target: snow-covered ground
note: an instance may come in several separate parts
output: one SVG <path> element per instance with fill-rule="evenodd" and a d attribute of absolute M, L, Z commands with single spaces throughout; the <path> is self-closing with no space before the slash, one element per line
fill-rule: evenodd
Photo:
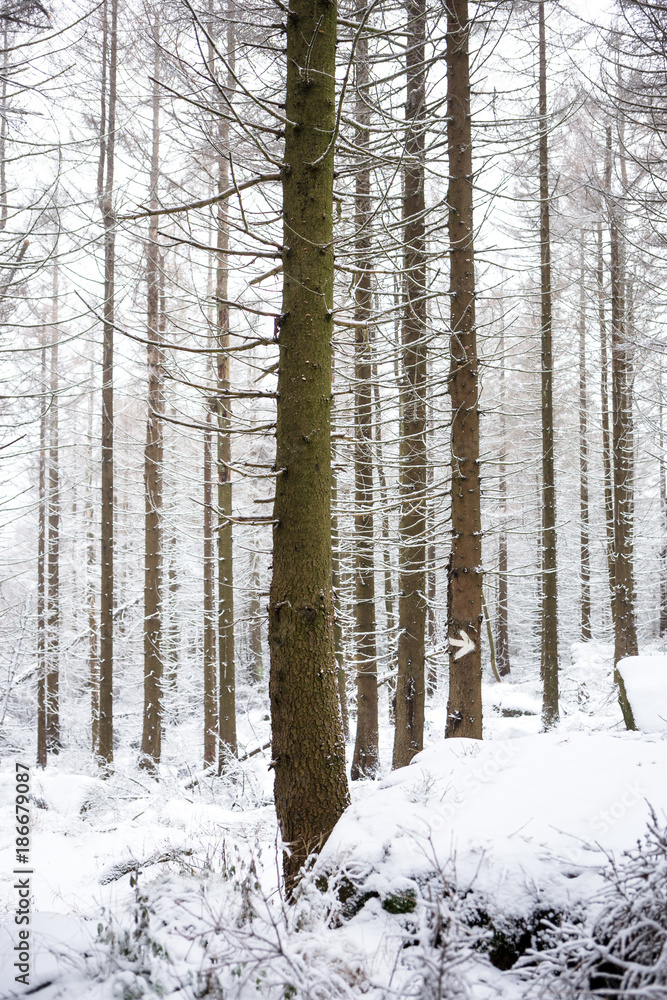
<path fill-rule="evenodd" d="M 44 1000 L 227 997 L 429 997 L 520 998 L 537 996 L 547 986 L 515 962 L 526 949 L 546 947 L 555 925 L 590 926 L 602 907 L 603 872 L 643 837 L 651 807 L 663 827 L 667 816 L 667 736 L 657 708 L 651 716 L 638 680 L 632 694 L 641 705 L 637 720 L 655 731 L 625 733 L 614 690 L 610 646 L 574 645 L 570 665 L 562 668 L 563 712 L 558 729 L 540 735 L 539 672 L 533 663 L 516 664 L 506 682 L 485 684 L 485 741 L 443 740 L 446 692 L 439 692 L 429 707 L 426 747 L 409 768 L 389 772 L 392 734 L 387 723 L 381 730 L 383 769 L 379 779 L 352 785 L 352 805 L 341 819 L 293 906 L 285 906 L 278 885 L 279 855 L 267 751 L 235 764 L 224 780 L 209 776 L 196 763 L 201 752 L 199 727 L 192 719 L 169 733 L 159 783 L 137 768 L 135 751 L 119 750 L 114 777 L 102 781 L 82 748 L 68 748 L 42 772 L 31 767 L 31 990 Z M 3 881 L 0 938 L 0 998 L 25 995 L 26 988 L 15 982 L 16 909 L 14 804 L 16 751 L 4 756 L 0 776 L 0 872 Z M 240 723 L 241 743 L 250 749 L 267 742 L 269 722 L 260 698 L 251 696 Z M 652 705 L 667 688 L 667 658 L 655 656 L 645 665 L 652 678 Z"/>

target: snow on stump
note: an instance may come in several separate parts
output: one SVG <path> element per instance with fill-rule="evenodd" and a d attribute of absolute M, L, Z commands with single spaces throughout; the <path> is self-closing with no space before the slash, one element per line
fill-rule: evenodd
<path fill-rule="evenodd" d="M 616 666 L 623 679 L 637 729 L 646 733 L 667 732 L 667 655 L 639 655 L 621 659 Z"/>

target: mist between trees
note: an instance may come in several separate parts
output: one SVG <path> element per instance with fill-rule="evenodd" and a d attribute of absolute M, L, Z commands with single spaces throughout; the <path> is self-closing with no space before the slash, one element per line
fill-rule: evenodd
<path fill-rule="evenodd" d="M 322 843 L 349 801 L 344 741 L 354 740 L 351 779 L 376 773 L 380 715 L 394 719 L 393 766 L 405 766 L 423 746 L 425 701 L 448 684 L 446 735 L 482 738 L 482 671 L 502 682 L 517 661 L 542 669 L 544 728 L 559 720 L 559 676 L 571 641 L 592 639 L 613 642 L 616 662 L 667 629 L 667 498 L 663 428 L 666 17 L 661 7 L 624 0 L 594 22 L 556 3 L 378 2 L 279 2 L 42 4 L 21 0 L 1 5 L 0 222 L 4 395 L 2 404 L 3 740 L 10 749 L 18 727 L 33 734 L 39 765 L 66 745 L 84 743 L 109 774 L 117 748 L 132 746 L 145 769 L 158 776 L 163 740 L 194 719 L 201 732 L 201 759 L 215 772 L 261 747 L 237 743 L 237 692 L 250 687 L 263 694 L 272 722 L 271 760 L 289 889 L 308 854 Z M 625 724 L 635 724 L 618 676 Z"/>

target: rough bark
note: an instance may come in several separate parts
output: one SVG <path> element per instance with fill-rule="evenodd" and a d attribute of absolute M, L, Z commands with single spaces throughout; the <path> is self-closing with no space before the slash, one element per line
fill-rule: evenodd
<path fill-rule="evenodd" d="M 404 244 L 403 264 L 405 299 L 402 327 L 402 357 L 400 471 L 401 507 L 399 525 L 398 673 L 396 688 L 396 709 L 393 768 L 405 766 L 423 747 L 425 684 L 426 582 L 426 412 L 427 354 L 426 321 L 426 259 L 424 161 L 426 102 L 426 66 L 425 62 L 426 6 L 424 0 L 406 0 L 406 124 L 403 210 Z"/>
<path fill-rule="evenodd" d="M 356 251 L 358 274 L 355 290 L 355 380 L 354 404 L 355 436 L 354 468 L 355 478 L 355 606 L 357 713 L 356 737 L 351 770 L 351 780 L 375 774 L 378 764 L 378 708 L 374 557 L 372 421 L 372 361 L 369 325 L 372 311 L 370 218 L 371 214 L 370 188 L 371 182 L 368 155 L 370 115 L 368 103 L 368 44 L 366 35 L 362 35 L 358 41 L 355 59 L 357 94 L 355 117 L 357 124 L 356 146 L 361 151 L 355 181 L 355 205 Z M 365 8 L 362 3 L 357 16 L 362 20 Z"/>
<path fill-rule="evenodd" d="M 338 701 L 333 636 L 330 421 L 331 411 L 331 354 L 333 291 L 333 159 L 335 116 L 336 3 L 329 0 L 293 0 L 286 22 L 286 128 L 283 176 L 284 262 L 278 387 L 275 521 L 269 619 L 271 662 L 270 690 L 276 811 L 284 845 L 283 866 L 288 892 L 292 891 L 307 856 L 323 844 L 349 801 L 345 769 L 345 752 Z"/>
<path fill-rule="evenodd" d="M 449 184 L 448 189 L 450 257 L 450 316 L 451 332 L 449 389 L 452 405 L 451 445 L 452 449 L 452 541 L 448 572 L 449 698 L 447 712 L 446 737 L 482 738 L 481 666 L 482 576 L 479 449 L 479 384 L 476 334 L 471 122 L 470 111 L 469 39 L 470 25 L 467 0 L 451 0 L 448 7 L 447 32 L 447 81 Z"/>
<path fill-rule="evenodd" d="M 547 101 L 546 49 L 544 5 L 538 7 L 539 33 L 539 103 L 540 125 L 539 147 L 541 286 L 541 381 L 542 449 L 542 571 L 541 632 L 541 669 L 543 684 L 542 720 L 545 730 L 553 727 L 559 718 L 558 613 L 557 586 L 557 543 L 554 441 L 552 311 L 550 212 L 549 165 Z"/>
<path fill-rule="evenodd" d="M 164 397 L 163 386 L 163 352 L 160 346 L 159 307 L 160 303 L 158 217 L 152 214 L 149 218 L 148 244 L 146 249 L 147 307 L 147 339 L 150 343 L 147 348 L 148 385 L 147 396 L 148 409 L 144 458 L 145 506 L 144 610 L 144 703 L 141 766 L 154 773 L 160 761 L 163 715 L 163 612 L 162 589 L 162 501 L 163 431 Z M 152 209 L 158 209 L 160 101 L 159 92 L 160 56 L 159 37 L 156 33 L 154 47 L 152 110 L 152 139 L 149 204 Z"/>
<path fill-rule="evenodd" d="M 114 607 L 114 403 L 113 372 L 115 305 L 115 216 L 113 204 L 115 151 L 118 0 L 110 0 L 110 23 L 107 31 L 108 15 L 107 3 L 104 9 L 105 35 L 103 42 L 104 65 L 103 70 L 99 181 L 99 197 L 104 229 L 104 282 L 102 392 L 101 549 L 100 639 L 100 694 L 99 761 L 107 770 L 113 762 L 113 629 Z M 108 109 L 106 98 L 107 58 L 108 62 Z"/>
<path fill-rule="evenodd" d="M 582 231 L 581 236 L 580 261 L 579 343 L 579 413 L 580 447 L 580 565 L 581 587 L 581 636 L 583 642 L 591 639 L 590 539 L 589 504 L 588 438 L 586 354 L 586 300 L 583 235 Z"/>

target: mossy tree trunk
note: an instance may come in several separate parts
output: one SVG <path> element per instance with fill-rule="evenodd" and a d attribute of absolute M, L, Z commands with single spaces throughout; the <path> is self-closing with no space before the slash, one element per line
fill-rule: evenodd
<path fill-rule="evenodd" d="M 450 0 L 447 19 L 448 143 L 449 168 L 450 314 L 451 334 L 449 388 L 452 404 L 451 446 L 452 450 L 452 541 L 448 572 L 449 697 L 447 711 L 446 737 L 482 738 L 481 663 L 482 588 L 479 447 L 479 382 L 476 334 L 471 122 L 469 48 L 470 23 L 467 0 Z"/>
<path fill-rule="evenodd" d="M 335 94 L 336 3 L 329 0 L 292 0 L 286 23 L 286 128 L 283 176 L 284 262 L 278 387 L 275 520 L 269 616 L 271 663 L 270 691 L 276 812 L 284 845 L 283 865 L 287 891 L 292 892 L 305 859 L 323 844 L 349 801 L 334 655 L 331 528 L 331 457 L 330 446 L 333 279 L 333 156 L 336 113 Z"/>
<path fill-rule="evenodd" d="M 426 247 L 424 169 L 426 113 L 426 64 L 425 60 L 426 6 L 424 0 L 407 0 L 406 97 L 406 125 L 403 211 L 404 241 L 403 263 L 405 298 L 402 332 L 402 364 L 400 466 L 401 507 L 399 528 L 398 673 L 396 687 L 395 735 L 393 753 L 393 768 L 405 766 L 423 747 L 425 689 L 426 579 L 426 414 L 427 352 L 426 321 Z"/>

